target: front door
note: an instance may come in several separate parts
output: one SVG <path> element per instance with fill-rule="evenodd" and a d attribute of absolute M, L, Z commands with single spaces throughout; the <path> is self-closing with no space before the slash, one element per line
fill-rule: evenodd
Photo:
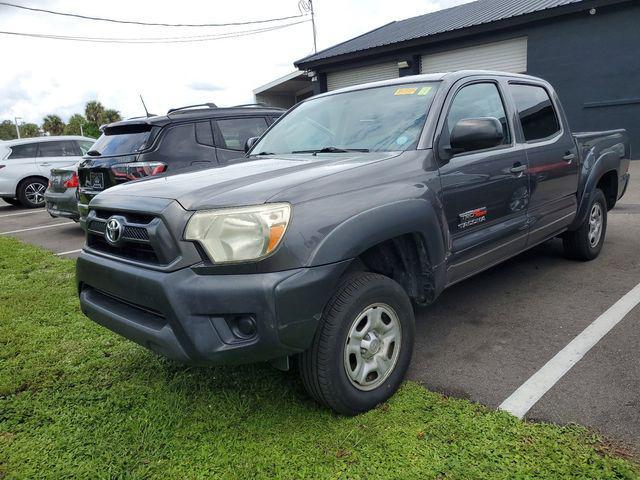
<path fill-rule="evenodd" d="M 530 226 L 529 245 L 534 245 L 561 231 L 573 221 L 577 208 L 577 193 L 579 178 L 579 164 L 576 144 L 570 131 L 562 126 L 557 105 L 543 84 L 523 83 L 511 83 L 509 87 L 518 115 L 528 161 L 531 186 L 531 196 L 528 213 Z"/>
<path fill-rule="evenodd" d="M 449 260 L 448 277 L 450 284 L 463 279 L 522 250 L 526 246 L 527 234 L 527 209 L 529 198 L 529 183 L 525 153 L 515 140 L 509 109 L 504 101 L 503 85 L 493 80 L 478 80 L 453 89 L 449 99 L 447 115 L 442 123 L 438 144 L 439 156 L 446 157 L 450 135 L 457 122 L 463 119 L 492 117 L 498 119 L 503 127 L 503 140 L 501 144 L 493 148 L 454 154 L 440 169 L 442 188 L 442 199 L 451 238 L 451 256 Z"/>

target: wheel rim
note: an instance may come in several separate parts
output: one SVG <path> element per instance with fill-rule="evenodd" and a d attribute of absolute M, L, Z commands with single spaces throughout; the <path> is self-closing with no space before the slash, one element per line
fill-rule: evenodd
<path fill-rule="evenodd" d="M 25 191 L 25 197 L 30 203 L 34 205 L 38 205 L 44 202 L 44 193 L 46 189 L 45 185 L 38 183 L 31 183 L 26 186 Z"/>
<path fill-rule="evenodd" d="M 347 377 L 354 387 L 363 391 L 373 390 L 382 384 L 389 376 L 393 372 L 399 356 L 402 338 L 402 330 L 400 321 L 395 311 L 387 304 L 377 303 L 367 307 L 356 317 L 349 330 L 345 345 L 343 362 Z"/>
<path fill-rule="evenodd" d="M 599 203 L 595 203 L 592 207 L 589 218 L 589 229 L 588 238 L 590 246 L 593 248 L 599 244 L 602 235 L 603 219 L 603 212 L 602 207 Z"/>

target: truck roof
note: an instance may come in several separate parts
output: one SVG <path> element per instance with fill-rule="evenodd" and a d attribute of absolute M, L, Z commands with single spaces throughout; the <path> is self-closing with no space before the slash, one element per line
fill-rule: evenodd
<path fill-rule="evenodd" d="M 479 70 L 461 70 L 459 71 L 423 74 L 401 77 L 351 86 L 318 95 L 310 98 L 316 98 L 342 92 L 362 90 L 374 87 L 389 86 L 400 84 L 427 82 L 435 82 L 447 80 L 453 82 L 465 78 L 479 75 L 514 78 L 530 80 L 541 81 L 541 79 L 529 75 L 505 72 L 501 71 Z"/>

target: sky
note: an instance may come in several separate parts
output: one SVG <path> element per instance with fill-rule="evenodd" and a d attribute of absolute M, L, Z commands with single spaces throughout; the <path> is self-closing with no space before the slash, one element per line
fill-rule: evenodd
<path fill-rule="evenodd" d="M 22 117 L 22 122 L 40 123 L 46 114 L 56 114 L 66 121 L 74 113 L 82 112 L 87 101 L 96 99 L 108 108 L 115 108 L 124 118 L 144 114 L 139 98 L 141 93 L 151 113 L 164 113 L 171 107 L 208 102 L 223 106 L 252 102 L 254 89 L 294 70 L 293 62 L 314 52 L 311 23 L 303 24 L 249 36 L 194 43 L 160 44 L 127 44 L 89 43 L 0 35 L 0 71 L 0 120 Z M 299 15 L 298 0 L 236 0 L 232 2 L 216 0 L 111 0 L 105 2 L 70 0 L 7 0 L 16 4 L 84 15 L 158 23 L 224 23 Z M 465 3 L 471 0 L 413 0 L 402 2 L 383 0 L 314 0 L 319 51 L 387 23 Z M 154 37 L 183 37 L 235 32 L 269 25 L 195 28 L 152 27 L 92 21 L 21 10 L 0 4 L 0 31 L 76 36 L 131 38 Z"/>

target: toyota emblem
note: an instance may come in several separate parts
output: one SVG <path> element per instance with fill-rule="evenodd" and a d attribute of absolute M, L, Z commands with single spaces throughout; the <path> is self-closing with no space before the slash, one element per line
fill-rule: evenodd
<path fill-rule="evenodd" d="M 108 219 L 106 226 L 106 239 L 110 244 L 114 245 L 118 243 L 121 238 L 123 229 L 122 223 L 117 219 L 112 217 Z"/>

